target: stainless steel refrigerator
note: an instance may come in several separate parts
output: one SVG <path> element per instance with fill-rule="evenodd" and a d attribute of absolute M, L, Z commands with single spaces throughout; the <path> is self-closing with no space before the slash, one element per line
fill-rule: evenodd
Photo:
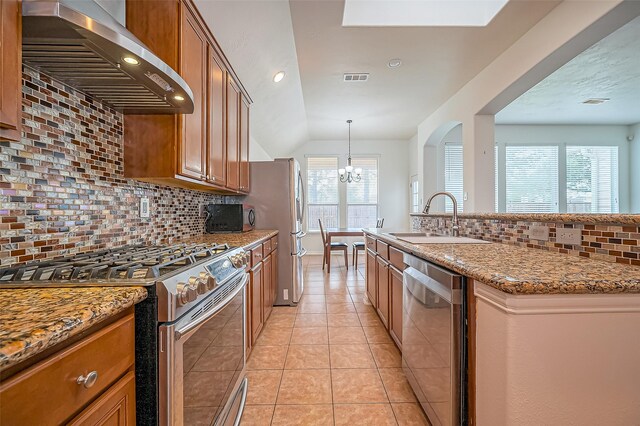
<path fill-rule="evenodd" d="M 305 196 L 300 164 L 294 158 L 284 158 L 271 161 L 250 163 L 251 185 L 251 192 L 246 198 L 245 203 L 253 206 L 256 214 L 255 225 L 256 229 L 275 229 L 279 230 L 278 243 L 279 248 L 278 261 L 278 288 L 275 305 L 294 305 L 298 303 L 304 290 L 303 267 L 302 260 L 306 252 L 302 245 L 302 239 L 306 234 L 302 231 L 305 207 Z"/>

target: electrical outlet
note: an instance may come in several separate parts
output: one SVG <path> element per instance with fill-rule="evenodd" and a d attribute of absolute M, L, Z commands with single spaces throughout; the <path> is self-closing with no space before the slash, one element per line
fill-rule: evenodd
<path fill-rule="evenodd" d="M 549 239 L 549 227 L 542 225 L 534 225 L 529 228 L 529 238 L 532 239 L 542 241 L 548 241 Z"/>
<path fill-rule="evenodd" d="M 283 292 L 283 296 L 284 300 L 288 300 L 289 298 L 289 294 L 288 289 L 284 289 Z"/>
<path fill-rule="evenodd" d="M 567 228 L 556 228 L 556 243 L 563 244 L 580 245 L 582 241 L 582 233 L 581 229 Z"/>
<path fill-rule="evenodd" d="M 149 202 L 149 198 L 147 197 L 141 197 L 140 199 L 139 216 L 142 218 L 149 218 L 150 216 Z"/>

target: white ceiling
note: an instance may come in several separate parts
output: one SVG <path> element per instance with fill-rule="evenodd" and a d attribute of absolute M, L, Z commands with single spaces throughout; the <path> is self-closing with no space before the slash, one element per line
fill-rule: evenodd
<path fill-rule="evenodd" d="M 289 155 L 296 147 L 309 140 L 347 139 L 346 119 L 353 119 L 352 134 L 353 139 L 409 139 L 416 133 L 417 125 L 557 5 L 559 0 L 511 0 L 487 27 L 342 27 L 344 2 L 339 0 L 194 0 L 254 101 L 252 109 L 251 135 L 273 156 Z M 367 72 L 371 75 L 368 82 L 344 83 L 342 75 L 346 72 Z M 282 69 L 288 74 L 279 84 L 272 83 L 273 74 Z M 391 58 L 401 58 L 403 63 L 399 69 L 391 69 L 386 65 Z"/>
<path fill-rule="evenodd" d="M 194 0 L 198 8 L 254 102 L 251 111 L 251 135 L 273 156 L 289 155 L 293 148 L 308 141 L 307 121 L 299 74 L 288 0 Z M 273 83 L 273 75 L 282 69 L 286 72 L 285 78 L 279 83 Z"/>
<path fill-rule="evenodd" d="M 503 124 L 599 124 L 628 125 L 640 122 L 640 18 L 636 18 L 624 26 L 580 54 L 506 107 L 496 115 L 496 122 Z M 590 98 L 610 98 L 610 101 L 597 105 L 588 105 L 581 103 Z"/>

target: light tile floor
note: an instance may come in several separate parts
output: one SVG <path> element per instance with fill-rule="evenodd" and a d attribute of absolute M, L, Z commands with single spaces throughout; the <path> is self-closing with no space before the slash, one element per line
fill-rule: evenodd
<path fill-rule="evenodd" d="M 343 263 L 334 262 L 330 275 L 322 270 L 321 256 L 307 256 L 304 263 L 305 289 L 302 299 L 297 307 L 275 307 L 251 354 L 248 364 L 249 388 L 245 410 L 241 424 L 245 426 L 256 425 L 429 425 L 402 371 L 400 354 L 372 307 L 365 299 L 364 258 L 359 259 L 359 270 L 346 270 Z"/>

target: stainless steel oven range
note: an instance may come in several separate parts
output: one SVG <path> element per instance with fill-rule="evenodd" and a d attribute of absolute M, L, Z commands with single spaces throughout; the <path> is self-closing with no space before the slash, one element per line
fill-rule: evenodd
<path fill-rule="evenodd" d="M 225 245 L 205 244 L 177 244 L 160 246 L 129 246 L 86 253 L 14 267 L 0 269 L 0 287 L 94 286 L 123 286 L 142 285 L 147 287 L 148 298 L 136 306 L 136 420 L 138 425 L 164 425 L 176 426 L 200 424 L 213 425 L 239 425 L 247 390 L 247 381 L 245 377 L 245 313 L 248 254 L 241 248 L 232 249 Z"/>

